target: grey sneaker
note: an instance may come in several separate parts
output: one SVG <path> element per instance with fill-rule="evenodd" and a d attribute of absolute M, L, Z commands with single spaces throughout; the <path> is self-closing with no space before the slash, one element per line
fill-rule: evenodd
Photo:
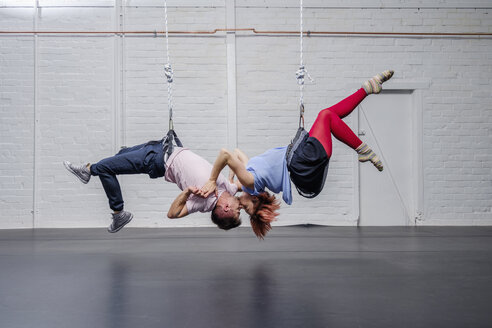
<path fill-rule="evenodd" d="M 129 212 L 125 211 L 122 211 L 116 214 L 112 214 L 113 218 L 113 222 L 112 223 L 108 228 L 108 232 L 113 233 L 115 233 L 122 229 L 122 228 L 132 220 L 133 216 L 133 214 Z"/>
<path fill-rule="evenodd" d="M 64 161 L 63 163 L 66 169 L 77 177 L 82 183 L 86 184 L 90 181 L 91 176 L 90 172 L 86 165 L 76 166 L 75 166 L 71 163 L 67 161 Z"/>

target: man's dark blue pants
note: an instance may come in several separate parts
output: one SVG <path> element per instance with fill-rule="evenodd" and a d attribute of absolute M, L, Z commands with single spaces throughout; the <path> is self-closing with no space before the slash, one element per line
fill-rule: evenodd
<path fill-rule="evenodd" d="M 91 175 L 99 176 L 108 199 L 110 208 L 115 211 L 120 211 L 124 209 L 124 204 L 119 183 L 115 175 L 124 174 L 147 174 L 152 178 L 156 178 L 164 176 L 165 172 L 165 168 L 163 154 L 162 143 L 158 142 L 147 143 L 123 149 L 114 156 L 102 160 L 90 166 Z"/>

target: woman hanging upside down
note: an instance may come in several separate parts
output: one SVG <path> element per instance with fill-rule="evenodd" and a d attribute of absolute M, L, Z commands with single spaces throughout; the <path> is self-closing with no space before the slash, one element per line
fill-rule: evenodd
<path fill-rule="evenodd" d="M 362 142 L 342 120 L 354 110 L 368 94 L 379 94 L 382 89 L 382 83 L 390 79 L 393 75 L 393 70 L 387 70 L 365 82 L 360 89 L 334 106 L 321 110 L 309 132 L 300 129 L 292 143 L 287 147 L 273 148 L 258 156 L 252 158 L 248 161 L 246 155 L 237 149 L 233 153 L 222 148 L 214 164 L 209 181 L 202 187 L 198 194 L 205 197 L 216 191 L 216 181 L 223 168 L 227 165 L 231 168 L 230 181 L 236 176 L 242 186 L 243 195 L 239 197 L 241 205 L 250 216 L 251 225 L 257 237 L 263 238 L 271 228 L 271 222 L 275 220 L 280 203 L 274 196 L 265 191 L 265 187 L 275 193 L 283 192 L 282 198 L 288 204 L 292 204 L 291 180 L 301 195 L 308 198 L 312 198 L 318 195 L 322 190 L 325 182 L 329 161 L 332 154 L 332 142 L 331 135 L 356 151 L 360 162 L 371 161 L 380 172 L 384 169 L 381 160 L 366 144 Z"/>

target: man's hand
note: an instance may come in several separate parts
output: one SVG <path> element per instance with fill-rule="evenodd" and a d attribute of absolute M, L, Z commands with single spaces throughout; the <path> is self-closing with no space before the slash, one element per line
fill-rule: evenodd
<path fill-rule="evenodd" d="M 215 195 L 218 196 L 216 181 L 212 180 L 208 180 L 202 188 L 196 194 L 196 195 L 206 198 L 211 194 L 215 192 Z"/>
<path fill-rule="evenodd" d="M 192 186 L 188 186 L 190 187 L 187 187 L 187 190 L 191 193 L 197 195 L 199 195 L 197 194 L 201 191 L 196 187 Z"/>

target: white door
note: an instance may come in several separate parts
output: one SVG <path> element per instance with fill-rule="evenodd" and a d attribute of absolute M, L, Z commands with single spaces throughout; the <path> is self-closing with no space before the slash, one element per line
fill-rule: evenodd
<path fill-rule="evenodd" d="M 413 224 L 414 209 L 413 190 L 415 184 L 412 180 L 413 166 L 415 162 L 413 155 L 414 151 L 412 142 L 414 139 L 412 125 L 412 91 L 393 91 L 389 90 L 377 95 L 371 95 L 364 100 L 359 109 L 359 137 L 373 149 L 383 162 L 384 169 L 381 173 L 369 162 L 359 163 L 360 181 L 360 218 L 359 225 L 370 226 L 397 226 Z"/>

